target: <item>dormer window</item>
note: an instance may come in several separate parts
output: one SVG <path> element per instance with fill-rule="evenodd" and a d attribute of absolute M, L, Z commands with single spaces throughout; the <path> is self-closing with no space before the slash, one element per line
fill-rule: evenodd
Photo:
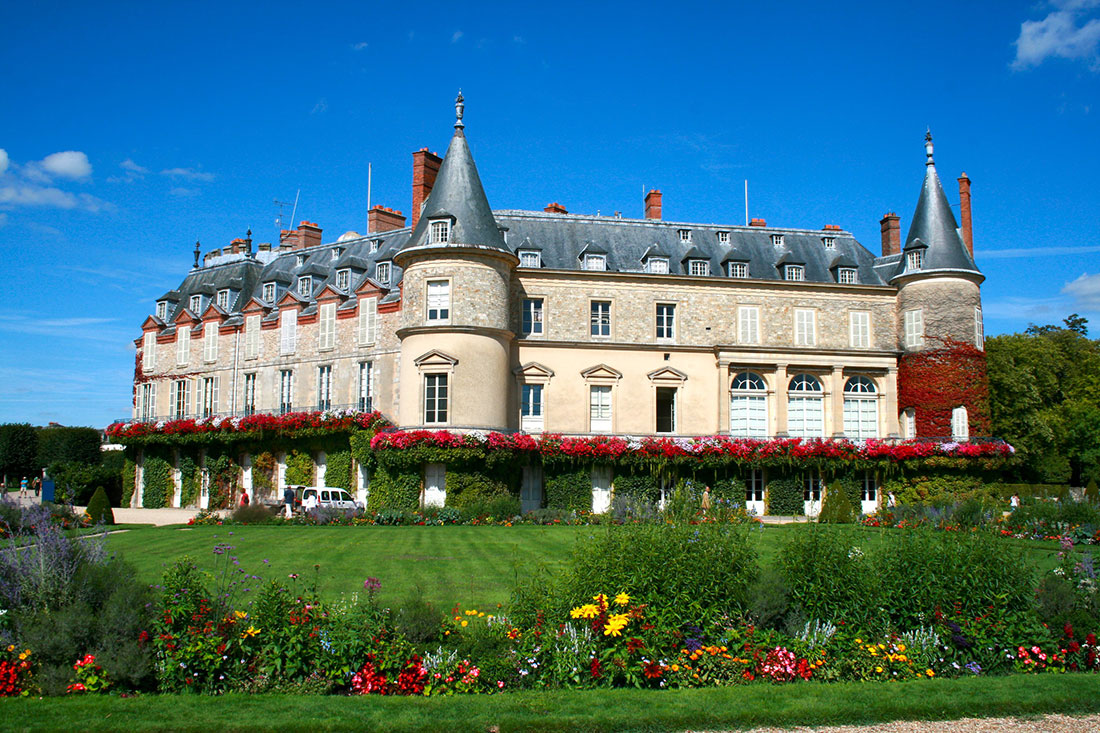
<path fill-rule="evenodd" d="M 536 250 L 521 250 L 519 254 L 521 267 L 530 268 L 541 268 L 541 253 Z"/>
<path fill-rule="evenodd" d="M 350 269 L 341 269 L 336 272 L 335 283 L 336 288 L 342 290 L 348 290 L 350 279 Z"/>
<path fill-rule="evenodd" d="M 389 285 L 390 281 L 390 272 L 391 266 L 389 262 L 379 262 L 376 266 L 375 278 L 380 284 Z"/>
<path fill-rule="evenodd" d="M 784 243 L 784 239 L 783 235 L 779 234 L 772 234 L 771 237 L 772 244 L 777 247 L 781 247 Z"/>
<path fill-rule="evenodd" d="M 584 260 L 584 269 L 591 271 L 606 271 L 606 256 L 602 254 L 586 254 Z"/>
<path fill-rule="evenodd" d="M 748 278 L 748 263 L 744 262 L 728 262 L 728 276 L 732 278 Z"/>
<path fill-rule="evenodd" d="M 269 304 L 274 302 L 276 295 L 276 282 L 268 282 L 263 284 L 262 291 L 262 300 Z"/>
<path fill-rule="evenodd" d="M 692 231 L 689 229 L 678 229 L 679 241 L 682 243 L 690 243 L 692 240 Z"/>
<path fill-rule="evenodd" d="M 786 265 L 784 271 L 784 278 L 788 281 L 804 281 L 805 277 L 805 268 L 801 265 Z"/>
<path fill-rule="evenodd" d="M 858 282 L 858 271 L 854 268 L 838 268 L 837 273 L 837 282 L 843 284 L 854 284 Z"/>
<path fill-rule="evenodd" d="M 378 251 L 382 243 L 382 239 L 372 239 L 370 242 L 370 252 L 374 253 Z"/>
<path fill-rule="evenodd" d="M 907 254 L 907 270 L 918 270 L 922 268 L 923 264 L 923 250 L 915 250 Z"/>
<path fill-rule="evenodd" d="M 296 255 L 296 267 L 300 267 L 304 265 L 306 257 L 302 254 Z"/>
<path fill-rule="evenodd" d="M 222 289 L 217 292 L 216 300 L 218 307 L 224 310 L 228 310 L 229 306 L 229 299 L 230 291 L 227 289 Z"/>
<path fill-rule="evenodd" d="M 438 244 L 449 243 L 451 240 L 451 224 L 450 220 L 442 219 L 444 220 L 435 220 L 430 222 L 430 244 Z"/>
<path fill-rule="evenodd" d="M 836 240 L 835 237 L 823 237 L 823 244 L 825 249 L 835 249 Z"/>
<path fill-rule="evenodd" d="M 342 248 L 338 247 L 333 247 L 331 250 L 331 255 L 330 259 L 335 260 L 339 258 L 342 253 Z"/>
<path fill-rule="evenodd" d="M 718 231 L 717 234 L 717 239 L 719 244 L 729 244 L 730 240 L 730 232 L 726 231 Z"/>
<path fill-rule="evenodd" d="M 303 276 L 298 279 L 298 294 L 304 298 L 309 298 L 312 294 L 312 278 L 309 276 Z"/>
<path fill-rule="evenodd" d="M 162 320 L 166 320 L 167 312 L 167 301 L 158 301 L 156 304 L 156 311 L 155 311 L 157 318 Z"/>
<path fill-rule="evenodd" d="M 708 276 L 710 272 L 709 266 L 710 264 L 708 260 L 700 259 L 693 259 L 688 261 L 688 272 L 690 275 L 701 276 Z"/>
<path fill-rule="evenodd" d="M 197 315 L 201 313 L 201 302 L 202 300 L 201 295 L 192 295 L 190 298 L 189 305 L 190 309 L 193 313 Z"/>
<path fill-rule="evenodd" d="M 655 274 L 667 274 L 669 271 L 669 260 L 665 257 L 648 257 L 646 264 L 646 268 L 647 272 Z"/>

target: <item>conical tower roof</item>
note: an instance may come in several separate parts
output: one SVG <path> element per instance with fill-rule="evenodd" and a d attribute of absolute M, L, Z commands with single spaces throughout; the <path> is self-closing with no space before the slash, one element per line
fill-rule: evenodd
<path fill-rule="evenodd" d="M 981 274 L 966 247 L 934 165 L 932 139 L 930 131 L 926 136 L 926 173 L 918 202 L 906 240 L 903 252 L 924 246 L 923 262 L 919 272 L 940 271 L 959 271 Z M 907 269 L 907 258 L 903 256 L 900 262 L 895 277 L 915 272 Z"/>
<path fill-rule="evenodd" d="M 430 220 L 448 216 L 453 222 L 449 243 L 437 245 L 443 247 L 451 245 L 478 246 L 509 252 L 492 212 L 465 136 L 463 122 L 464 102 L 460 91 L 456 103 L 456 117 L 455 132 L 441 164 L 433 187 L 425 203 L 417 224 L 403 250 L 429 245 Z"/>

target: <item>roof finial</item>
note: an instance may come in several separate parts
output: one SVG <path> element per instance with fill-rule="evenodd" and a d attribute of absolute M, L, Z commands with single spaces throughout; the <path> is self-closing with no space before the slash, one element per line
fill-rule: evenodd
<path fill-rule="evenodd" d="M 195 244 L 194 255 L 194 267 L 197 268 L 199 267 L 200 250 L 200 242 L 197 240 Z"/>
<path fill-rule="evenodd" d="M 933 155 L 933 148 L 932 135 L 929 127 L 926 131 L 925 141 L 926 157 L 927 155 L 926 166 L 934 166 Z"/>
<path fill-rule="evenodd" d="M 463 120 L 464 110 L 464 99 L 460 88 L 455 101 L 456 118 L 455 129 L 460 131 L 464 126 Z"/>

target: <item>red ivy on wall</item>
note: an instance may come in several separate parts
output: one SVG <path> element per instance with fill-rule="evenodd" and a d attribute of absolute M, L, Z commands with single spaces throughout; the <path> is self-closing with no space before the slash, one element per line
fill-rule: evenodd
<path fill-rule="evenodd" d="M 941 347 L 905 355 L 899 360 L 898 375 L 898 410 L 915 409 L 917 435 L 924 437 L 943 437 L 952 435 L 952 410 L 961 405 L 967 408 L 970 436 L 990 436 L 989 395 L 985 352 L 968 343 L 944 339 Z"/>

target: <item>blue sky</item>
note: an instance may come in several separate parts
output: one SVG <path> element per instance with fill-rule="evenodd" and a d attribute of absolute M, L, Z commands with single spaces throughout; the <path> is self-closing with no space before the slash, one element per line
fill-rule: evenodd
<path fill-rule="evenodd" d="M 972 179 L 976 259 L 988 279 L 983 287 L 987 335 L 1011 332 L 1080 312 L 1100 335 L 1100 0 L 962 2 L 921 3 L 723 3 L 439 4 L 163 3 L 5 3 L 0 12 L 5 41 L 0 47 L 0 252 L 4 265 L 0 323 L 0 421 L 102 425 L 129 414 L 135 339 L 157 296 L 179 284 L 190 265 L 195 239 L 211 250 L 252 229 L 255 241 L 277 241 L 275 200 L 300 200 L 296 218 L 317 221 L 329 236 L 366 229 L 367 164 L 373 163 L 373 202 L 410 211 L 411 152 L 425 146 L 442 153 L 450 138 L 455 90 L 465 93 L 467 133 L 493 207 L 538 209 L 555 200 L 576 212 L 642 216 L 644 188 L 662 189 L 665 219 L 742 224 L 744 180 L 748 179 L 751 215 L 779 226 L 816 228 L 835 222 L 878 252 L 880 216 L 895 209 L 906 233 L 924 173 L 922 138 L 927 125 L 935 135 L 937 168 L 956 204 L 955 179 L 964 169 Z"/>

